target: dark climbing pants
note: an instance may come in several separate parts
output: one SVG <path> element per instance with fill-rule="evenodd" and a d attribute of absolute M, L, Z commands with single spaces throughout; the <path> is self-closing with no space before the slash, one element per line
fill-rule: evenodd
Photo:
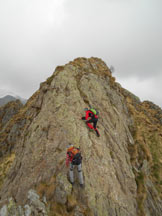
<path fill-rule="evenodd" d="M 96 127 L 97 125 L 97 123 L 98 119 L 94 118 L 91 119 L 87 121 L 86 122 L 87 126 L 91 129 L 94 129 L 96 133 L 96 134 L 99 138 L 100 135 L 99 132 Z M 89 123 L 93 123 L 93 127 L 91 124 Z"/>
<path fill-rule="evenodd" d="M 91 129 L 96 129 L 98 119 L 94 118 L 91 119 L 87 121 L 86 122 L 87 126 Z M 93 127 L 91 124 L 89 123 L 93 123 Z"/>

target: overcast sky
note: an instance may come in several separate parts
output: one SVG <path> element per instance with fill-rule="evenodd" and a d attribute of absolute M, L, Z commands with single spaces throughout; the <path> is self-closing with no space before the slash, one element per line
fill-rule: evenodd
<path fill-rule="evenodd" d="M 114 75 L 117 81 L 125 88 L 140 97 L 141 100 L 150 100 L 162 107 L 162 99 L 161 95 L 162 89 L 162 0 L 0 0 L 0 89 L 6 89 L 26 98 L 30 97 L 39 87 L 40 82 L 45 81 L 47 77 L 51 76 L 56 66 L 65 64 L 77 57 L 98 57 L 103 59 L 108 66 L 114 65 L 115 70 Z"/>

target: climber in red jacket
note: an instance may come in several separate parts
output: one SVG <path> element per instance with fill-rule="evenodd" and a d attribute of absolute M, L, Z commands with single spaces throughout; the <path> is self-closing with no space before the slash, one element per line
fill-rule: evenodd
<path fill-rule="evenodd" d="M 85 117 L 80 118 L 83 120 L 87 120 L 86 122 L 87 126 L 91 129 L 94 129 L 96 133 L 96 134 L 99 138 L 100 135 L 98 129 L 96 128 L 98 120 L 98 112 L 94 109 L 90 108 L 92 109 L 85 108 L 86 115 L 85 116 Z M 93 127 L 92 125 L 91 123 L 93 123 Z"/>

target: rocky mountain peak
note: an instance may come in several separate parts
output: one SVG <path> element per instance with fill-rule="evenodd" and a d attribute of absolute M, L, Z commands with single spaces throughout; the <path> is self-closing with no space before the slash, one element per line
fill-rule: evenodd
<path fill-rule="evenodd" d="M 8 103 L 9 102 L 19 100 L 21 101 L 21 103 L 25 104 L 27 100 L 19 96 L 18 96 L 15 94 L 13 92 L 2 89 L 0 89 L 0 106 L 2 106 Z"/>
<path fill-rule="evenodd" d="M 151 124 L 151 130 L 153 126 L 149 119 L 145 117 L 144 106 L 137 98 L 122 88 L 115 80 L 106 64 L 100 58 L 78 58 L 73 61 L 63 66 L 58 66 L 52 76 L 44 82 L 40 84 L 40 88 L 28 101 L 13 118 L 11 118 L 7 126 L 0 135 L 0 151 L 2 151 L 2 146 L 7 145 L 10 150 L 5 152 L 1 160 L 1 164 L 6 167 L 6 171 L 1 173 L 1 187 L 0 185 L 1 206 L 0 213 L 3 215 L 7 214 L 14 215 L 43 215 L 100 216 L 107 215 L 116 216 L 155 215 L 160 216 L 162 212 L 160 195 L 157 191 L 156 178 L 153 173 L 149 173 L 148 169 L 154 169 L 155 162 L 149 144 L 149 138 L 146 140 L 147 135 L 144 124 Z M 71 143 L 80 148 L 83 157 L 82 166 L 85 184 L 85 188 L 80 188 L 76 171 L 75 175 L 75 183 L 73 187 L 69 181 L 68 174 L 69 169 L 65 165 L 66 152 L 67 146 Z M 94 131 L 87 128 L 86 123 L 79 118 L 85 115 L 84 108 L 91 106 L 99 111 L 99 120 L 97 126 L 101 137 L 97 137 Z M 161 125 L 158 125 L 159 128 L 157 133 L 159 146 L 161 142 L 160 131 Z M 149 151 L 144 151 L 139 143 L 140 141 L 145 143 L 142 145 Z M 144 138 L 141 128 L 143 128 Z M 160 160 L 156 164 L 160 165 Z"/>

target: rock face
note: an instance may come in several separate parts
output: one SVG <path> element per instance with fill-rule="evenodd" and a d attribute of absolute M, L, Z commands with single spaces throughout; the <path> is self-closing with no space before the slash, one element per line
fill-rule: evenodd
<path fill-rule="evenodd" d="M 82 216 L 134 216 L 139 215 L 154 216 L 152 215 L 161 216 L 162 213 L 160 197 L 156 187 L 156 179 L 147 171 L 153 166 L 154 162 L 151 158 L 151 150 L 148 155 L 143 151 L 141 156 L 137 146 L 141 136 L 137 136 L 141 131 L 137 124 L 141 112 L 144 112 L 144 106 L 137 97 L 134 97 L 120 86 L 111 75 L 111 71 L 101 59 L 95 58 L 78 58 L 66 65 L 57 67 L 53 75 L 40 85 L 40 89 L 29 99 L 27 103 L 13 119 L 8 126 L 3 132 L 4 136 L 0 141 L 0 145 L 5 145 L 12 146 L 10 154 L 6 153 L 3 157 L 3 164 L 10 157 L 14 155 L 12 162 L 2 182 L 0 193 L 1 200 L 0 204 L 1 208 L 0 211 L 1 215 L 42 215 L 57 216 L 61 215 Z M 68 169 L 65 165 L 66 151 L 66 147 L 70 143 L 80 147 L 83 158 L 83 169 L 85 184 L 85 188 L 80 188 L 77 177 L 77 173 L 75 173 L 75 183 L 73 187 L 68 180 Z M 95 107 L 99 112 L 98 128 L 101 135 L 98 139 L 94 131 L 90 131 L 80 117 L 84 115 L 84 108 L 90 106 Z M 10 213 L 11 200 L 13 205 L 14 213 Z"/>
<path fill-rule="evenodd" d="M 7 132 L 9 127 L 10 121 L 17 113 L 18 115 L 19 110 L 22 108 L 23 104 L 18 100 L 10 102 L 9 103 L 1 107 L 0 108 L 0 144 L 1 142 L 0 149 L 0 156 L 4 155 L 4 153 L 10 151 L 10 149 L 11 145 L 7 146 L 8 142 L 3 142 L 5 135 L 5 131 Z M 15 132 L 13 136 L 15 137 Z M 8 140 L 9 142 L 9 138 L 8 136 Z M 11 138 L 11 133 L 10 136 Z"/>
<path fill-rule="evenodd" d="M 11 152 L 12 146 L 11 138 L 11 134 L 7 133 L 9 132 L 8 130 L 10 123 L 10 119 L 12 122 L 12 118 L 18 114 L 23 105 L 22 104 L 19 100 L 14 101 L 10 102 L 9 103 L 1 107 L 0 108 L 0 187 L 3 182 L 3 180 L 7 173 L 15 157 L 15 154 Z M 16 137 L 16 135 L 14 132 L 14 137 Z M 6 141 L 5 138 L 5 137 L 7 137 Z M 7 153 L 10 153 L 10 154 L 7 155 Z"/>

